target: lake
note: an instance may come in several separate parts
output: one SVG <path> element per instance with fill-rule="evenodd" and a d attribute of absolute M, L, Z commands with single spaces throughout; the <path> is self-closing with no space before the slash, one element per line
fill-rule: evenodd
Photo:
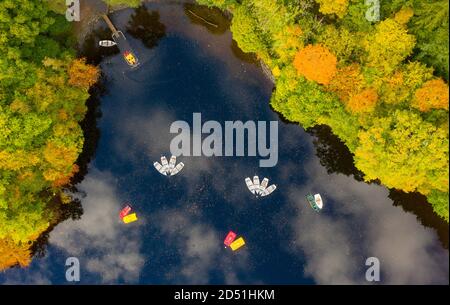
<path fill-rule="evenodd" d="M 91 128 L 99 132 L 93 141 L 96 149 L 75 194 L 83 210 L 77 218 L 64 220 L 50 232 L 40 256 L 35 258 L 28 269 L 12 268 L 0 275 L 0 283 L 68 284 L 65 278 L 67 257 L 77 257 L 80 263 L 82 284 L 121 283 L 162 284 L 366 284 L 366 258 L 375 257 L 380 261 L 381 284 L 449 284 L 448 225 L 430 216 L 417 215 L 406 211 L 411 195 L 399 195 L 379 185 L 363 183 L 355 172 L 348 151 L 323 127 L 307 132 L 298 125 L 285 122 L 269 107 L 273 84 L 253 57 L 242 53 L 233 42 L 226 18 L 215 11 L 205 14 L 205 9 L 175 2 L 170 4 L 147 4 L 147 10 L 126 9 L 110 14 L 114 24 L 125 33 L 141 63 L 139 68 L 130 70 L 116 51 L 96 49 L 105 79 L 103 86 L 105 90 L 99 98 L 101 115 Z M 278 121 L 278 164 L 274 167 L 259 168 L 259 157 L 178 157 L 186 166 L 177 176 L 166 177 L 158 173 L 152 165 L 163 155 L 170 157 L 169 145 L 175 135 L 168 132 L 173 121 L 184 120 L 191 124 L 194 112 L 202 113 L 202 121 Z M 256 198 L 248 191 L 244 179 L 256 175 L 269 178 L 278 188 L 268 197 Z M 224 247 L 223 240 L 230 229 L 244 238 L 247 244 L 236 252 Z M 127 201 L 138 215 L 138 222 L 123 224 L 117 215 Z M 305 198 L 308 193 L 320 193 L 325 204 L 320 214 L 311 208 Z M 98 29 L 96 39 L 107 38 L 107 30 Z M 154 33 L 145 32 L 149 27 L 156 28 Z"/>

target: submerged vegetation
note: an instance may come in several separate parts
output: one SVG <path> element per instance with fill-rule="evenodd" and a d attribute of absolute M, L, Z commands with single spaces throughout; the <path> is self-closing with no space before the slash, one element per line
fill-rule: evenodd
<path fill-rule="evenodd" d="M 231 29 L 235 40 L 243 51 L 253 52 L 270 67 L 276 80 L 276 88 L 271 101 L 272 107 L 290 121 L 297 122 L 305 128 L 324 124 L 331 127 L 333 131 L 347 146 L 353 155 L 356 167 L 363 173 L 365 181 L 379 181 L 388 187 L 410 192 L 419 192 L 426 195 L 435 212 L 448 222 L 448 179 L 449 175 L 448 150 L 448 106 L 449 101 L 448 84 L 448 2 L 444 0 L 433 1 L 411 0 L 380 1 L 380 21 L 369 21 L 365 14 L 374 7 L 366 6 L 362 0 L 300 0 L 197 0 L 199 4 L 218 7 L 233 14 Z"/>
<path fill-rule="evenodd" d="M 71 26 L 62 15 L 58 15 L 49 10 L 45 2 L 37 0 L 5 0 L 0 2 L 0 177 L 0 270 L 18 264 L 25 266 L 30 262 L 31 248 L 34 241 L 56 221 L 58 207 L 71 201 L 70 197 L 64 194 L 63 189 L 78 170 L 75 163 L 83 147 L 83 133 L 79 123 L 83 119 L 86 112 L 85 102 L 89 95 L 88 90 L 97 80 L 99 73 L 98 68 L 86 64 L 85 59 L 77 59 L 73 46 L 75 42 L 71 34 Z"/>

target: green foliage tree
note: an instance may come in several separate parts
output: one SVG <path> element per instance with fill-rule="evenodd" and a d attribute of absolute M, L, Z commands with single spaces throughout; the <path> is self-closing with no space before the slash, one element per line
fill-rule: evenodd
<path fill-rule="evenodd" d="M 432 206 L 434 211 L 439 215 L 441 215 L 448 223 L 449 219 L 449 193 L 447 192 L 443 192 L 436 190 L 434 190 L 430 192 L 430 193 L 427 197 L 428 201 L 430 202 Z"/>
<path fill-rule="evenodd" d="M 416 59 L 422 61 L 435 68 L 437 75 L 442 77 L 448 81 L 449 79 L 449 31 L 449 2 L 445 0 L 436 1 L 424 0 L 416 1 L 414 9 L 414 15 L 410 22 L 410 27 L 411 33 L 415 35 L 417 39 L 417 51 Z"/>

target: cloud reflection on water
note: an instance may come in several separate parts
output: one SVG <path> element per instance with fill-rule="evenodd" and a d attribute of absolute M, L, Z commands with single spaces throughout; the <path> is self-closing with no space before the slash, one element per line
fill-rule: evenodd
<path fill-rule="evenodd" d="M 448 283 L 448 252 L 441 248 L 433 230 L 422 227 L 413 215 L 404 213 L 401 209 L 392 206 L 391 200 L 387 198 L 388 192 L 384 187 L 373 184 L 369 185 L 340 174 L 327 175 L 325 170 L 316 160 L 312 160 L 305 166 L 315 173 L 307 184 L 290 186 L 288 192 L 289 204 L 296 207 L 296 214 L 291 216 L 290 225 L 294 233 L 296 246 L 294 253 L 306 256 L 305 274 L 313 277 L 318 284 L 368 284 L 365 280 L 365 259 L 372 256 L 379 258 L 381 265 L 381 284 L 425 284 Z M 321 192 L 325 203 L 324 209 L 319 215 L 311 210 L 304 199 L 304 195 L 312 190 Z"/>
<path fill-rule="evenodd" d="M 111 174 L 92 169 L 89 174 L 79 186 L 79 190 L 87 195 L 82 199 L 84 211 L 83 217 L 77 221 L 68 220 L 56 227 L 50 236 L 50 243 L 66 251 L 68 256 L 79 257 L 82 270 L 97 274 L 105 284 L 122 280 L 128 283 L 138 281 L 140 270 L 146 260 L 140 251 L 141 236 L 140 231 L 130 227 L 126 227 L 119 219 L 118 212 L 123 204 L 115 187 L 115 180 Z M 141 222 L 132 225 L 134 226 L 142 224 Z"/>

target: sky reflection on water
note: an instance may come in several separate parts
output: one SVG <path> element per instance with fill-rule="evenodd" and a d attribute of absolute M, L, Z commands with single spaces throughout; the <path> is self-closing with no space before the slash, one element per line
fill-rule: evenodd
<path fill-rule="evenodd" d="M 203 26 L 192 24 L 180 5 L 147 5 L 152 9 L 158 9 L 167 32 L 155 48 L 149 50 L 138 40 L 128 37 L 144 64 L 136 71 L 127 71 L 120 56 L 116 55 L 103 61 L 101 67 L 108 79 L 106 84 L 108 92 L 102 99 L 102 117 L 98 122 L 101 134 L 95 157 L 84 180 L 77 186 L 84 213 L 79 221 L 68 220 L 60 224 L 50 233 L 49 244 L 45 257 L 35 259 L 29 268 L 9 270 L 0 275 L 0 283 L 47 283 L 66 284 L 64 260 L 70 256 L 79 257 L 81 266 L 81 283 L 206 284 L 302 284 L 307 283 L 330 284 L 365 283 L 366 257 L 377 256 L 381 263 L 381 284 L 411 284 L 448 283 L 448 251 L 440 244 L 434 231 L 421 225 L 414 216 L 393 205 L 386 188 L 357 181 L 352 177 L 341 174 L 328 174 L 316 156 L 312 136 L 296 125 L 279 122 L 279 164 L 273 168 L 259 168 L 256 157 L 215 158 L 197 157 L 180 157 L 186 165 L 181 174 L 169 178 L 161 176 L 151 165 L 163 155 L 169 156 L 170 124 L 176 120 L 192 121 L 192 112 L 202 112 L 202 121 L 251 120 L 278 120 L 278 116 L 268 107 L 272 86 L 257 65 L 237 58 L 231 48 L 231 33 L 212 35 Z M 255 199 L 247 190 L 244 178 L 255 174 L 266 177 L 279 188 L 267 198 Z M 223 239 L 230 229 L 246 238 L 247 245 L 235 254 L 222 246 Z M 130 201 L 140 220 L 127 226 L 120 222 L 118 213 L 125 201 Z M 310 192 L 320 192 L 326 203 L 320 215 L 311 209 L 303 197 Z M 119 28 L 124 28 L 132 9 L 113 14 L 113 20 Z"/>

